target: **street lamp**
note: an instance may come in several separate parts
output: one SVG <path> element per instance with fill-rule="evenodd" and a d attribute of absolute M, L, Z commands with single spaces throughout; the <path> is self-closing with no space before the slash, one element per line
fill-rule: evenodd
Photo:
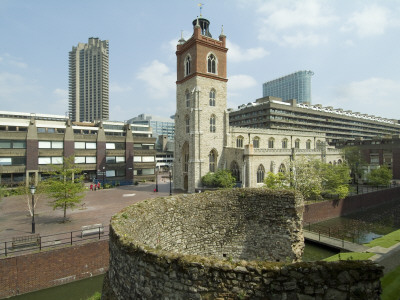
<path fill-rule="evenodd" d="M 171 185 L 172 177 L 172 171 L 170 168 L 169 172 L 169 176 L 170 190 L 170 197 L 172 194 L 172 183 Z"/>
<path fill-rule="evenodd" d="M 32 195 L 32 234 L 36 233 L 35 232 L 35 227 L 34 210 L 34 195 L 36 190 L 36 186 L 35 185 L 31 185 L 30 187 L 30 191 Z"/>
<path fill-rule="evenodd" d="M 103 168 L 103 188 L 104 190 L 105 180 L 105 166 L 101 167 Z"/>

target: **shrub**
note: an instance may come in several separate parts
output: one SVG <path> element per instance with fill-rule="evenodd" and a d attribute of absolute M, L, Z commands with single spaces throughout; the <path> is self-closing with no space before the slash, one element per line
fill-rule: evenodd
<path fill-rule="evenodd" d="M 210 172 L 203 176 L 201 180 L 203 185 L 209 187 L 210 187 L 231 188 L 235 186 L 236 179 L 232 175 L 230 171 L 228 170 L 219 170 L 215 173 Z"/>

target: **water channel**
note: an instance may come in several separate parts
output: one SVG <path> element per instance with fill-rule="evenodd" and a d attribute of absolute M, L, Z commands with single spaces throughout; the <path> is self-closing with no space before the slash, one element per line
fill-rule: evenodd
<path fill-rule="evenodd" d="M 376 238 L 389 233 L 400 228 L 400 203 L 395 203 L 391 202 L 374 208 L 364 210 L 360 212 L 343 217 L 332 219 L 317 224 L 309 225 L 312 230 L 325 232 L 339 238 L 344 238 L 359 243 L 366 243 Z M 52 299 L 63 300 L 85 300 L 91 296 L 96 292 L 101 292 L 104 275 L 98 276 L 35 292 L 9 298 L 11 300 L 48 300 Z M 330 249 L 319 245 L 307 242 L 305 248 L 303 256 L 303 261 L 317 261 L 331 256 L 337 253 L 337 250 Z"/>

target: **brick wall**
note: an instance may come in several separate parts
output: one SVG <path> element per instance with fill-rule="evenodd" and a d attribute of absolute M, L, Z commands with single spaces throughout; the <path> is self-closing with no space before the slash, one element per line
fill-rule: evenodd
<path fill-rule="evenodd" d="M 109 260 L 108 240 L 106 240 L 51 251 L 36 253 L 21 256 L 6 258 L 0 260 L 0 298 L 8 297 L 38 290 L 101 274 L 108 270 Z"/>
<path fill-rule="evenodd" d="M 388 189 L 370 193 L 351 196 L 341 200 L 332 200 L 305 205 L 304 215 L 303 216 L 304 222 L 316 223 L 321 221 L 346 215 L 358 211 L 363 208 L 373 207 L 384 203 L 400 199 L 400 187 Z"/>

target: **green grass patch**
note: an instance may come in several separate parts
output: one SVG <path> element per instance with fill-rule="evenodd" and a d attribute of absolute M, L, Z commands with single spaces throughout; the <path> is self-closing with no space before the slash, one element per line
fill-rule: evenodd
<path fill-rule="evenodd" d="M 398 230 L 376 239 L 368 243 L 364 244 L 365 246 L 370 247 L 380 246 L 386 248 L 388 248 L 400 242 L 400 230 Z"/>
<path fill-rule="evenodd" d="M 340 253 L 330 257 L 323 259 L 324 261 L 328 261 L 328 262 L 332 261 L 345 260 L 366 260 L 375 255 L 375 253 L 364 253 L 354 252 L 351 252 L 347 253 Z"/>
<path fill-rule="evenodd" d="M 88 298 L 86 299 L 89 300 L 100 300 L 101 298 L 101 294 L 100 292 L 96 292 L 95 294 Z"/>
<path fill-rule="evenodd" d="M 385 300 L 399 299 L 397 298 L 400 294 L 400 266 L 398 266 L 398 267 L 385 275 L 381 280 L 381 281 L 383 292 L 380 299 Z"/>

